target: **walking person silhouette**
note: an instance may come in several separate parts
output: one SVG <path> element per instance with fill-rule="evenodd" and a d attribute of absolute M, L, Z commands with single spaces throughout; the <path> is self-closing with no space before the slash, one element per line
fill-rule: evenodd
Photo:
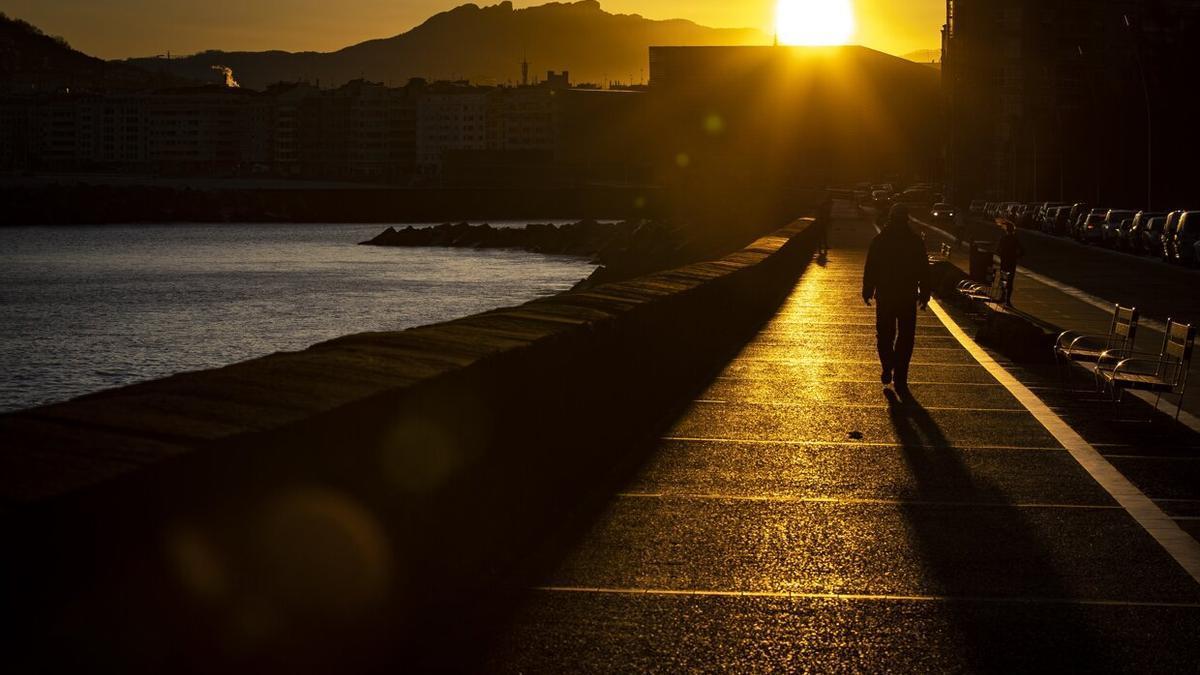
<path fill-rule="evenodd" d="M 1012 298 L 1019 259 L 1025 254 L 1024 248 L 1017 236 L 1015 225 L 1008 223 L 999 241 L 997 247 L 997 254 L 1000 258 L 1000 273 L 1006 274 L 1006 283 L 1004 287 L 1004 304 L 1012 307 Z"/>
<path fill-rule="evenodd" d="M 820 254 L 826 254 L 829 250 L 829 231 L 832 224 L 832 220 L 833 202 L 832 198 L 826 198 L 817 208 L 814 220 L 814 227 L 816 230 L 818 242 L 817 248 Z"/>
<path fill-rule="evenodd" d="M 923 311 L 930 301 L 928 273 L 929 266 L 923 240 L 909 227 L 909 211 L 904 205 L 894 205 L 891 210 L 884 229 L 871 243 L 863 275 L 862 298 L 869 307 L 875 300 L 878 351 L 882 369 L 881 380 L 884 385 L 893 383 L 897 391 L 907 391 L 909 368 L 915 344 L 918 304 Z"/>

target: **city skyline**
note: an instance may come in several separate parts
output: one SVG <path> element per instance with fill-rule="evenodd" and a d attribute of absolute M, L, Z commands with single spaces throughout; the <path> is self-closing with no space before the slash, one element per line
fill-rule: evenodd
<path fill-rule="evenodd" d="M 409 31 L 434 15 L 466 3 L 459 0 L 416 0 L 399 4 L 385 0 L 350 0 L 337 6 L 316 0 L 288 0 L 268 6 L 224 0 L 172 0 L 147 6 L 139 0 L 114 0 L 101 6 L 86 0 L 10 0 L 3 10 L 12 16 L 31 22 L 50 34 L 62 36 L 77 49 L 109 60 L 169 53 L 184 55 L 212 49 L 230 51 L 333 51 L 368 40 L 390 37 Z M 919 0 L 902 6 L 882 0 L 852 0 L 856 28 L 847 42 L 898 55 L 936 47 L 945 5 L 938 0 Z M 638 14 L 654 20 L 684 19 L 713 28 L 753 28 L 770 37 L 775 31 L 776 0 L 755 0 L 735 5 L 713 0 L 688 4 L 678 0 L 601 0 L 600 6 L 609 13 Z M 537 0 L 513 2 L 518 9 L 545 4 Z M 479 6 L 499 4 L 485 0 Z"/>

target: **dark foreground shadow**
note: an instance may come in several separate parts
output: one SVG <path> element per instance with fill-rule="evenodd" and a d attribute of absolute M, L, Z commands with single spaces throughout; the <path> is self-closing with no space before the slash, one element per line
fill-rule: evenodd
<path fill-rule="evenodd" d="M 915 486 L 902 509 L 931 594 L 947 597 L 942 609 L 957 633 L 972 670 L 979 672 L 1007 672 L 1037 670 L 1119 669 L 1120 665 L 1099 661 L 1100 638 L 1082 607 L 1068 603 L 1038 603 L 1036 599 L 1066 600 L 1074 595 L 1045 539 L 1045 529 L 1039 532 L 1028 519 L 1028 510 L 1014 505 L 1006 494 L 989 480 L 973 475 L 936 421 L 911 392 L 887 392 L 889 415 Z"/>

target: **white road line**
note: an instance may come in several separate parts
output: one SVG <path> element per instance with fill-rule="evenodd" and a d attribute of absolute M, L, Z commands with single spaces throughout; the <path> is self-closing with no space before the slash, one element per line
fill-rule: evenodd
<path fill-rule="evenodd" d="M 946 386 L 979 387 L 1002 387 L 997 383 L 992 382 L 982 383 L 938 381 L 931 381 L 909 380 L 910 387 L 923 386 Z M 880 380 L 877 378 L 869 380 L 835 379 L 823 379 L 812 386 L 832 384 L 870 384 L 882 387 Z M 753 375 L 720 375 L 713 379 L 720 381 L 738 381 L 765 382 L 772 381 L 767 378 Z"/>
<path fill-rule="evenodd" d="M 1200 461 L 1200 457 L 1194 456 L 1165 456 L 1120 454 L 1102 453 L 1107 459 L 1132 460 L 1171 461 Z"/>
<path fill-rule="evenodd" d="M 816 367 L 825 364 L 856 365 L 868 365 L 878 367 L 878 358 L 872 359 L 853 359 L 813 357 L 809 358 L 774 358 L 739 355 L 729 362 L 733 364 L 740 363 L 773 364 Z M 910 363 L 914 366 L 923 366 L 945 368 L 957 367 L 968 368 L 979 368 L 978 364 L 922 361 L 915 359 Z"/>
<path fill-rule="evenodd" d="M 699 597 L 858 601 L 956 603 L 1039 604 L 1161 608 L 1195 609 L 1200 607 L 1200 603 L 1145 602 L 1116 600 L 1061 598 L 916 595 L 851 594 L 760 591 L 688 590 L 652 588 L 631 588 L 564 586 L 541 586 L 534 589 L 541 592 L 605 595 Z"/>
<path fill-rule="evenodd" d="M 696 399 L 692 402 L 697 405 L 716 405 L 775 408 L 809 408 L 813 402 L 808 399 L 776 401 Z M 1024 414 L 1028 412 L 1023 408 L 971 407 L 941 406 L 921 406 L 924 411 L 958 412 L 1002 413 L 1017 413 Z M 821 405 L 828 408 L 851 410 L 859 409 L 868 410 L 890 410 L 893 406 L 888 404 L 850 403 L 828 403 L 822 400 Z"/>
<path fill-rule="evenodd" d="M 1200 543 L 1185 532 L 1149 498 L 1139 490 L 1064 421 L 1033 393 L 1000 365 L 984 350 L 965 334 L 953 319 L 934 300 L 929 306 L 946 327 L 973 356 L 1030 411 L 1033 415 L 1070 453 L 1076 460 L 1196 581 L 1200 584 Z"/>
<path fill-rule="evenodd" d="M 717 494 L 675 493 L 619 493 L 616 497 L 627 499 L 673 499 L 697 501 L 715 501 L 814 504 L 830 504 L 900 506 L 963 507 L 978 508 L 1064 509 L 1079 510 L 1119 510 L 1124 507 L 1113 504 L 1068 504 L 1035 502 L 1023 503 L 999 502 L 983 502 L 936 500 L 916 500 L 869 498 L 811 497 L 780 495 L 739 495 Z"/>
<path fill-rule="evenodd" d="M 758 445 L 806 446 L 827 447 L 844 447 L 848 446 L 882 448 L 930 449 L 1009 451 L 1061 451 L 1062 447 L 1030 446 L 1011 446 L 989 445 L 976 446 L 962 445 L 915 445 L 896 442 L 871 442 L 848 439 L 844 441 L 790 440 L 775 440 L 669 436 L 663 436 L 658 440 L 685 443 L 712 443 Z"/>

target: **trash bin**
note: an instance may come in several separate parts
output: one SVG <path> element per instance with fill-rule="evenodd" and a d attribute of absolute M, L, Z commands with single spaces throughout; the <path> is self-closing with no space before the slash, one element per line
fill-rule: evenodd
<path fill-rule="evenodd" d="M 985 284 L 988 280 L 990 270 L 993 264 L 993 253 L 991 243 L 986 241 L 975 241 L 971 243 L 969 265 L 969 277 L 973 280 Z"/>

